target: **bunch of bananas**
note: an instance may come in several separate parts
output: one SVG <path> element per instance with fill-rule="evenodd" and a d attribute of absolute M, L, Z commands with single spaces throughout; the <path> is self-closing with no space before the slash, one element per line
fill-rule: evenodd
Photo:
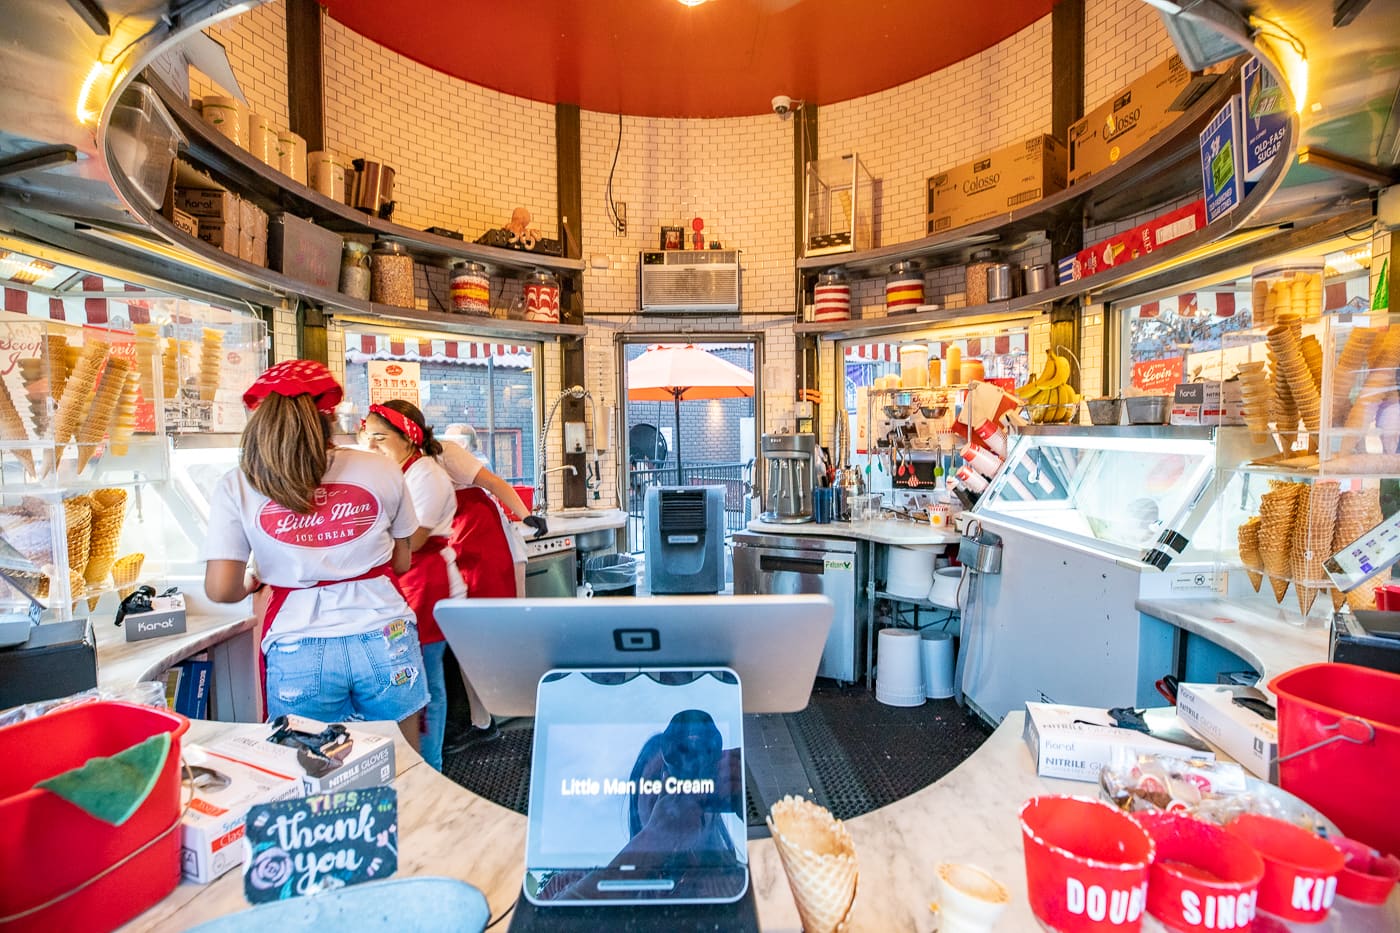
<path fill-rule="evenodd" d="M 1071 373 L 1071 361 L 1051 350 L 1047 350 L 1044 368 L 1040 374 L 1018 389 L 1018 393 L 1026 402 L 1028 418 L 1035 423 L 1069 423 L 1075 418 L 1080 395 L 1068 383 Z"/>

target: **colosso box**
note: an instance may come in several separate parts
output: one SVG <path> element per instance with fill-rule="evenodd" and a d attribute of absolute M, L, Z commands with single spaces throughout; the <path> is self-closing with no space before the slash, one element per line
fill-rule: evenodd
<path fill-rule="evenodd" d="M 314 755 L 305 748 L 274 743 L 268 740 L 275 730 L 269 723 L 250 727 L 210 745 L 211 751 L 278 773 L 297 775 L 305 794 L 334 792 L 391 783 L 396 773 L 393 741 L 390 737 L 349 725 L 338 738 L 322 746 L 323 756 Z M 314 735 L 326 731 L 327 725 L 318 721 L 289 715 L 288 726 L 295 731 Z"/>
<path fill-rule="evenodd" d="M 1257 699 L 1258 691 L 1254 688 L 1231 685 L 1181 683 L 1178 689 L 1178 716 L 1194 731 L 1261 779 L 1277 783 L 1278 728 L 1275 721 L 1271 721 L 1251 710 L 1233 702 L 1236 697 Z"/>
<path fill-rule="evenodd" d="M 1243 415 L 1242 388 L 1238 381 L 1224 383 L 1209 382 L 1180 383 L 1175 387 L 1170 419 L 1171 425 L 1241 425 L 1246 423 Z"/>
<path fill-rule="evenodd" d="M 184 745 L 183 756 L 193 780 L 192 798 L 181 822 L 181 864 L 183 876 L 197 883 L 208 883 L 242 863 L 244 855 L 243 837 L 245 817 L 251 806 L 301 796 L 301 783 L 295 775 L 256 767 L 196 745 Z"/>
<path fill-rule="evenodd" d="M 1174 54 L 1070 126 L 1068 134 L 1068 181 L 1071 186 L 1115 164 L 1177 118 L 1181 112 L 1168 109 L 1191 83 L 1191 74 L 1178 55 Z"/>
<path fill-rule="evenodd" d="M 176 594 L 171 596 L 152 598 L 150 612 L 125 615 L 123 620 L 126 642 L 135 641 L 182 633 L 186 632 L 186 611 L 184 594 Z"/>
<path fill-rule="evenodd" d="M 1214 759 L 1213 753 L 1158 736 L 1169 736 L 1183 743 L 1201 744 L 1181 726 L 1171 709 L 1147 710 L 1143 716 L 1154 731 L 1153 735 L 1114 726 L 1106 711 L 1101 709 L 1028 702 L 1023 737 L 1029 747 L 1039 775 L 1080 781 L 1097 782 L 1102 768 L 1112 762 L 1116 751 L 1127 754 L 1157 754 L 1185 758 Z"/>
<path fill-rule="evenodd" d="M 1064 145 L 1051 136 L 1041 135 L 993 152 L 929 178 L 927 232 L 932 234 L 1006 213 L 1033 203 L 1066 186 L 1066 153 Z"/>
<path fill-rule="evenodd" d="M 311 222 L 287 213 L 279 213 L 271 217 L 268 226 L 268 259 L 271 268 L 296 279 L 334 291 L 338 291 L 340 261 L 344 239 L 339 234 L 319 227 Z"/>

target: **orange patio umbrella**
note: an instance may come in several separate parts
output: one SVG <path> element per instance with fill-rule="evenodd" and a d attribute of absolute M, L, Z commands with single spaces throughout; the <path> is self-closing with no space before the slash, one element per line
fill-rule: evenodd
<path fill-rule="evenodd" d="M 692 344 L 663 344 L 651 346 L 627 365 L 627 396 L 629 401 L 657 401 L 672 400 L 675 408 L 675 445 L 678 482 L 681 475 L 680 418 L 680 401 L 754 397 L 753 373 Z"/>

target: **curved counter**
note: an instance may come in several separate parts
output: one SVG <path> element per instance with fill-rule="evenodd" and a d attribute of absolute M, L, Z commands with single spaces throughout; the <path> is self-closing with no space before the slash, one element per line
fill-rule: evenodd
<path fill-rule="evenodd" d="M 856 539 L 880 544 L 905 546 L 942 545 L 956 544 L 959 540 L 959 533 L 951 527 L 939 528 L 926 524 L 902 520 L 877 519 L 855 522 L 835 522 L 820 524 L 813 522 L 791 523 L 776 523 L 754 520 L 748 523 L 745 530 L 764 534 Z"/>

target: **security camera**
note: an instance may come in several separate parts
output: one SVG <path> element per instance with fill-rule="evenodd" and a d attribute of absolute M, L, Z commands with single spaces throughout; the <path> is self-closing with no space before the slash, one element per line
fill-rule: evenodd
<path fill-rule="evenodd" d="M 771 103 L 774 113 L 780 117 L 785 118 L 790 114 L 793 108 L 793 102 L 791 98 L 785 95 L 778 95 L 773 97 Z"/>

